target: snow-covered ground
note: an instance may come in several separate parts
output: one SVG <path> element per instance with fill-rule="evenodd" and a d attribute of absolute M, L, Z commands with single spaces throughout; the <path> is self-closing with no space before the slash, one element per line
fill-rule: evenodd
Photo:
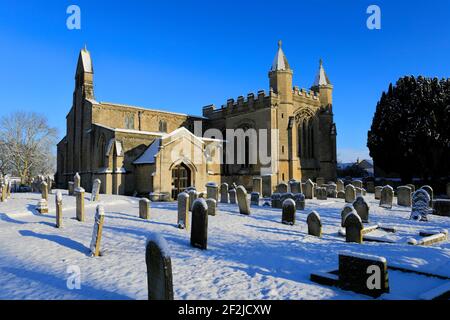
<path fill-rule="evenodd" d="M 64 229 L 55 229 L 55 191 L 49 198 L 49 214 L 39 215 L 35 210 L 40 194 L 15 194 L 5 203 L 0 203 L 0 299 L 147 299 L 145 252 L 146 239 L 153 232 L 160 233 L 168 242 L 172 260 L 175 299 L 368 299 L 362 295 L 316 284 L 309 280 L 311 272 L 337 269 L 338 252 L 347 251 L 383 256 L 392 264 L 450 277 L 450 242 L 446 241 L 425 247 L 407 245 L 407 238 L 418 237 L 419 231 L 450 229 L 450 218 L 432 216 L 429 223 L 409 221 L 410 209 L 395 206 L 392 210 L 380 208 L 371 194 L 365 198 L 369 202 L 371 224 L 377 223 L 397 228 L 396 235 L 377 231 L 368 235 L 393 240 L 392 244 L 366 241 L 363 245 L 346 243 L 344 238 L 338 234 L 341 221 L 340 211 L 344 206 L 343 199 L 307 200 L 306 210 L 297 212 L 296 226 L 281 225 L 281 209 L 252 207 L 252 216 L 240 216 L 237 205 L 219 203 L 217 216 L 209 217 L 208 250 L 204 251 L 190 247 L 190 233 L 177 228 L 177 203 L 152 203 L 150 222 L 138 218 L 138 198 L 100 195 L 105 208 L 105 222 L 101 247 L 105 255 L 97 258 L 90 257 L 89 252 L 96 204 L 89 202 L 90 194 L 86 195 L 86 223 L 75 221 L 75 199 L 63 191 Z M 390 271 L 391 296 L 415 299 L 422 293 L 445 283 L 443 280 L 399 272 Z M 313 209 L 320 214 L 323 225 L 323 238 L 315 238 L 307 234 L 306 216 Z M 70 290 L 67 286 L 70 266 L 79 266 L 81 273 L 81 290 Z"/>

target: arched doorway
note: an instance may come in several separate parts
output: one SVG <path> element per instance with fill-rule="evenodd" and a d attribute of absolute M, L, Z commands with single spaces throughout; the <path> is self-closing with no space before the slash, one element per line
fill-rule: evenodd
<path fill-rule="evenodd" d="M 172 171 L 172 197 L 173 199 L 177 199 L 178 194 L 184 191 L 190 186 L 191 186 L 191 172 L 190 170 L 185 164 L 181 163 L 173 168 Z"/>

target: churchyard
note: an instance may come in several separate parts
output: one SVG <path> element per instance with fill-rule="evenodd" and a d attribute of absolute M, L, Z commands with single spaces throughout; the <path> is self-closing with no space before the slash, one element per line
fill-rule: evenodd
<path fill-rule="evenodd" d="M 323 181 L 299 183 L 294 181 L 279 185 L 270 197 L 263 197 L 261 179 L 254 179 L 253 194 L 241 186 L 208 184 L 199 192 L 192 188 L 181 194 L 176 202 L 156 202 L 134 197 L 99 194 L 100 182 L 94 180 L 94 194 L 86 193 L 80 186 L 79 176 L 75 176 L 68 190 L 52 190 L 50 181 L 36 179 L 31 193 L 9 193 L 8 184 L 3 184 L 0 210 L 0 299 L 262 299 L 425 299 L 448 298 L 450 278 L 450 245 L 448 238 L 450 217 L 431 215 L 432 190 L 426 187 L 414 191 L 410 185 L 399 188 L 366 186 L 372 193 L 365 190 L 361 182 L 327 184 Z M 380 278 L 370 282 L 372 274 L 376 276 Z"/>

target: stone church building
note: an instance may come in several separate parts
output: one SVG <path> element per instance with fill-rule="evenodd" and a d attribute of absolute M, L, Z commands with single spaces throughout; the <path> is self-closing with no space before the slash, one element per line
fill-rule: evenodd
<path fill-rule="evenodd" d="M 82 187 L 90 192 L 93 180 L 101 179 L 101 193 L 133 195 L 164 194 L 172 198 L 189 186 L 195 186 L 199 191 L 203 191 L 207 182 L 242 184 L 251 190 L 253 177 L 262 175 L 264 184 L 273 190 L 277 184 L 293 179 L 300 180 L 322 177 L 328 180 L 336 180 L 336 127 L 333 121 L 332 100 L 333 87 L 326 74 L 321 60 L 316 78 L 310 90 L 300 89 L 293 85 L 293 72 L 280 44 L 269 73 L 269 92 L 259 91 L 256 95 L 252 93 L 229 100 L 220 108 L 210 105 L 203 108 L 203 117 L 97 101 L 94 94 L 94 69 L 90 53 L 85 48 L 80 51 L 76 72 L 72 106 L 66 118 L 67 131 L 65 137 L 57 144 L 57 166 L 56 181 L 59 188 L 66 188 L 77 172 L 81 175 Z M 238 161 L 238 151 L 229 156 L 227 146 L 233 144 L 237 138 L 228 134 L 229 129 L 242 129 L 245 135 L 241 142 L 244 155 Z M 249 155 L 263 149 L 268 150 L 268 161 L 249 161 Z M 265 139 L 250 140 L 250 131 L 268 133 Z M 208 135 L 212 128 L 223 135 Z"/>

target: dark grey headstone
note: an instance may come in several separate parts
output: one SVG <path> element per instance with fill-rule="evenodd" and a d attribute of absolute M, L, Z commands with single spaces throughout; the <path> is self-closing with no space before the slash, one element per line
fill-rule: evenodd
<path fill-rule="evenodd" d="M 305 210 L 305 197 L 303 193 L 298 193 L 300 194 L 294 194 L 294 200 L 296 204 L 296 209 L 299 210 Z"/>
<path fill-rule="evenodd" d="M 254 206 L 259 206 L 260 194 L 257 192 L 252 192 L 251 195 L 251 205 Z"/>
<path fill-rule="evenodd" d="M 271 200 L 272 208 L 275 208 L 280 209 L 282 207 L 281 198 L 281 194 L 277 193 L 273 193 L 271 197 Z"/>
<path fill-rule="evenodd" d="M 361 218 L 358 216 L 355 210 L 351 211 L 353 212 L 348 213 L 344 220 L 344 226 L 346 230 L 346 242 L 350 242 L 361 243 L 363 242 L 363 233 L 362 235 L 363 226 Z"/>
<path fill-rule="evenodd" d="M 191 246 L 199 248 L 205 250 L 207 249 L 208 222 L 208 208 L 205 199 L 199 198 L 194 201 L 192 209 L 191 234 Z"/>
<path fill-rule="evenodd" d="M 289 199 L 284 200 L 282 207 L 282 223 L 285 224 L 290 225 L 294 225 L 295 223 L 296 206 L 295 201 L 289 198 Z"/>
<path fill-rule="evenodd" d="M 364 223 L 368 223 L 369 221 L 369 206 L 365 200 L 362 196 L 358 196 L 353 204 L 353 206 L 356 211 L 358 215 Z"/>
<path fill-rule="evenodd" d="M 308 230 L 308 234 L 313 236 L 320 237 L 322 236 L 322 225 L 321 220 L 319 214 L 315 211 L 313 211 L 308 215 L 307 220 Z"/>

